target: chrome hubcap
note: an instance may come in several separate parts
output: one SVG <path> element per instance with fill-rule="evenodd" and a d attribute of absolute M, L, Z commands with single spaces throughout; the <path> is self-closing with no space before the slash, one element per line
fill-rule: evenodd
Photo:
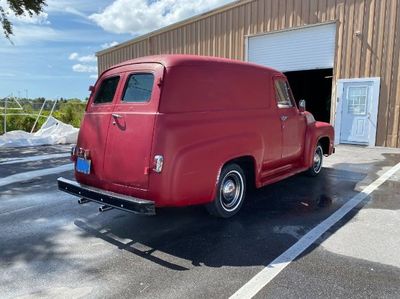
<path fill-rule="evenodd" d="M 223 195 L 225 199 L 231 200 L 235 197 L 237 189 L 235 184 L 234 181 L 230 180 L 228 180 L 224 183 L 223 190 Z"/>
<path fill-rule="evenodd" d="M 321 170 L 322 164 L 322 151 L 321 147 L 317 147 L 317 148 L 314 155 L 314 161 L 313 168 L 315 172 L 319 172 Z"/>
<path fill-rule="evenodd" d="M 226 174 L 222 182 L 220 190 L 220 197 L 221 203 L 224 209 L 228 211 L 234 210 L 240 203 L 241 199 L 243 195 L 243 179 L 237 171 L 232 171 Z"/>

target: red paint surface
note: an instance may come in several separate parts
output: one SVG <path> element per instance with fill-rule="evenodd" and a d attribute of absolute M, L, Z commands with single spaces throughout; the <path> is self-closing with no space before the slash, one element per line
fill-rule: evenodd
<path fill-rule="evenodd" d="M 305 170 L 311 166 L 315 146 L 322 137 L 329 137 L 329 155 L 333 150 L 333 127 L 327 123 L 307 121 L 306 114 L 295 108 L 277 108 L 273 83 L 274 78 L 285 76 L 276 70 L 242 62 L 216 58 L 181 55 L 166 55 L 142 58 L 125 62 L 104 72 L 100 77 L 89 101 L 78 139 L 78 147 L 89 149 L 92 162 L 92 173 L 88 175 L 75 173 L 77 181 L 103 189 L 154 201 L 157 206 L 181 206 L 206 203 L 213 200 L 219 173 L 224 164 L 233 159 L 247 156 L 254 165 L 255 186 L 259 187 L 272 183 Z M 123 103 L 121 99 L 127 78 L 132 72 L 153 72 L 155 79 L 151 100 L 147 103 Z M 93 104 L 93 98 L 103 79 L 117 74 L 121 75 L 121 79 L 113 102 L 109 104 Z M 152 172 L 154 155 L 163 155 L 164 165 L 161 173 Z M 122 118 L 115 120 L 111 113 L 118 113 Z M 281 121 L 281 115 L 288 116 L 285 122 Z"/>

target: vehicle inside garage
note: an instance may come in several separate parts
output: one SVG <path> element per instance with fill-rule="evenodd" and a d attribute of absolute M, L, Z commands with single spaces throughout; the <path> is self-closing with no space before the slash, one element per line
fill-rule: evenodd
<path fill-rule="evenodd" d="M 318 121 L 330 122 L 331 102 L 333 68 L 325 69 L 285 72 L 289 82 L 295 99 L 297 103 L 302 99 L 306 100 L 307 107 L 307 111 L 310 111 Z"/>

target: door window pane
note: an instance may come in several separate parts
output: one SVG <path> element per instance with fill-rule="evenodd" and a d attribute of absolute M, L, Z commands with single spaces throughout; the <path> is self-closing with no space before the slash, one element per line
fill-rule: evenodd
<path fill-rule="evenodd" d="M 120 77 L 112 77 L 103 80 L 94 100 L 94 104 L 107 103 L 112 102 L 117 88 Z"/>
<path fill-rule="evenodd" d="M 145 73 L 135 74 L 130 75 L 124 94 L 123 99 L 124 102 L 147 102 L 150 100 L 152 92 L 154 82 L 154 78 L 153 74 Z"/>
<path fill-rule="evenodd" d="M 277 104 L 279 108 L 284 108 L 293 107 L 293 101 L 289 86 L 286 80 L 281 79 L 277 79 L 276 81 L 275 79 L 275 88 Z"/>
<path fill-rule="evenodd" d="M 358 115 L 366 115 L 367 111 L 367 88 L 369 87 L 349 87 L 348 90 L 348 112 L 349 114 Z"/>

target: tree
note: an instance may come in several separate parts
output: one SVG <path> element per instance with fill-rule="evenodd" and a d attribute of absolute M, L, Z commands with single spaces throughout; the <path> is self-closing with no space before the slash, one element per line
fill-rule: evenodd
<path fill-rule="evenodd" d="M 39 15 L 43 10 L 46 5 L 45 0 L 5 0 L 6 5 L 7 3 L 8 9 L 0 5 L 0 21 L 2 25 L 4 34 L 6 38 L 10 40 L 10 35 L 13 35 L 13 28 L 12 24 L 9 20 L 10 13 L 12 13 L 16 16 L 20 16 L 28 14 L 31 18 L 34 15 Z"/>

